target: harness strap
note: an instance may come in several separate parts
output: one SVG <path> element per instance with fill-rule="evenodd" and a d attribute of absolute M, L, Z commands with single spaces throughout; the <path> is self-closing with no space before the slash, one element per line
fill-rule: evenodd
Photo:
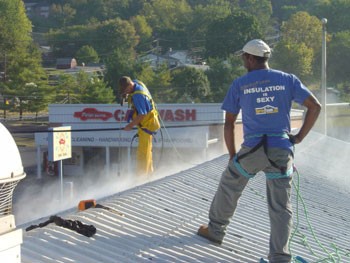
<path fill-rule="evenodd" d="M 154 132 L 147 129 L 143 127 L 139 126 L 139 128 L 145 132 L 150 135 L 155 135 L 158 133 L 156 131 Z"/>
<path fill-rule="evenodd" d="M 262 137 L 262 138 L 259 143 L 252 148 L 247 152 L 237 157 L 237 162 L 239 162 L 239 160 L 256 151 L 262 146 L 264 146 L 264 150 L 265 152 L 265 147 L 267 135 L 265 133 Z"/>
<path fill-rule="evenodd" d="M 141 94 L 145 96 L 150 100 L 152 107 L 152 109 L 155 109 L 155 106 L 151 95 L 148 89 L 144 83 L 140 81 L 135 81 L 145 89 L 143 90 L 138 90 L 133 92 L 128 98 L 128 106 L 132 105 L 132 96 L 136 94 Z"/>
<path fill-rule="evenodd" d="M 128 99 L 128 103 L 129 107 L 133 108 L 133 106 L 132 97 L 136 94 L 140 94 L 146 96 L 149 100 L 151 104 L 152 108 L 152 110 L 150 110 L 155 112 L 155 116 L 158 118 L 159 113 L 155 105 L 151 95 L 148 90 L 148 89 L 144 83 L 140 81 L 137 81 L 137 83 L 141 85 L 144 89 L 145 90 L 139 90 L 135 91 L 130 95 Z M 153 135 L 154 135 L 158 132 L 156 131 L 152 131 L 148 129 L 141 126 L 141 124 L 139 124 L 138 127 L 142 130 L 148 134 Z M 132 117 L 133 111 L 129 116 L 128 122 Z"/>
<path fill-rule="evenodd" d="M 267 137 L 269 137 L 265 134 L 264 134 L 260 137 L 262 137 L 259 143 L 252 148 L 247 152 L 241 155 L 236 158 L 236 162 L 240 163 L 239 162 L 239 160 L 256 151 L 261 147 L 263 147 L 265 155 L 272 166 L 280 170 L 282 174 L 286 174 L 286 172 L 287 168 L 285 167 L 278 166 L 274 161 L 269 158 L 268 159 L 267 148 L 268 150 L 267 143 Z M 276 133 L 275 135 L 271 135 L 273 136 L 277 136 Z M 287 133 L 286 136 L 288 137 Z M 283 134 L 279 135 L 282 136 L 282 135 Z M 253 136 L 256 137 L 258 136 Z"/>
<path fill-rule="evenodd" d="M 268 137 L 279 137 L 283 138 L 290 139 L 290 137 L 288 133 L 284 132 L 280 133 L 276 133 L 260 134 L 247 135 L 243 137 L 246 139 L 253 138 L 259 138 L 265 136 L 263 135 L 268 135 Z"/>

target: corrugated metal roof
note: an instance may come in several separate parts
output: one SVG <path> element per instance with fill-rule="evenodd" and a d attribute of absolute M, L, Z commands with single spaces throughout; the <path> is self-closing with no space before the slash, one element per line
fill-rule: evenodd
<path fill-rule="evenodd" d="M 66 213 L 64 219 L 79 220 L 85 224 L 94 225 L 98 231 L 93 237 L 89 238 L 70 230 L 51 224 L 24 233 L 24 241 L 22 245 L 22 262 L 77 262 L 81 263 L 136 262 L 258 262 L 260 258 L 267 256 L 269 239 L 269 224 L 265 194 L 265 177 L 261 174 L 251 180 L 242 196 L 234 217 L 228 228 L 227 234 L 222 245 L 216 245 L 196 235 L 197 228 L 208 221 L 208 210 L 222 172 L 228 162 L 228 156 L 224 155 L 194 167 L 152 182 L 113 195 L 98 202 L 119 212 L 108 211 L 100 208 L 91 208 L 84 211 Z M 335 173 L 342 172 L 341 176 L 346 177 L 350 167 L 350 144 L 313 133 L 303 143 L 297 146 L 296 164 L 300 175 L 300 192 L 303 199 L 297 203 L 296 190 L 293 191 L 294 208 L 294 220 L 297 230 L 292 238 L 291 249 L 294 255 L 299 255 L 311 262 L 350 262 L 350 207 L 349 203 L 350 185 L 344 188 L 338 179 L 334 180 L 326 179 L 329 175 L 339 178 Z M 298 176 L 295 175 L 294 183 L 298 185 Z M 304 212 L 303 201 L 306 205 L 307 217 Z M 335 154 L 337 159 L 331 159 Z M 330 259 L 331 254 L 334 260 Z"/>

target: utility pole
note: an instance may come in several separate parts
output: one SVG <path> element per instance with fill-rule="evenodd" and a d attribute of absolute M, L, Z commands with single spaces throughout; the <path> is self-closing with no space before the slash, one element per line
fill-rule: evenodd
<path fill-rule="evenodd" d="M 322 97 L 321 95 L 321 100 L 323 111 L 321 118 L 322 123 L 321 124 L 321 129 L 324 134 L 327 135 L 327 95 L 326 74 L 326 34 L 326 28 L 327 20 L 326 18 L 322 18 L 321 23 L 322 21 L 322 66 L 321 87 L 321 91 Z"/>

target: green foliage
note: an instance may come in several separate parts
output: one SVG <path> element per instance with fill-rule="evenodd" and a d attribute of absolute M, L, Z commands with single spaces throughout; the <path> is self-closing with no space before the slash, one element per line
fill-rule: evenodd
<path fill-rule="evenodd" d="M 174 102 L 173 99 L 175 92 L 174 90 L 170 89 L 172 77 L 171 79 L 171 73 L 167 66 L 167 65 L 164 64 L 155 69 L 154 70 L 147 66 L 148 70 L 144 70 L 141 75 L 137 74 L 137 78 L 144 80 L 144 79 L 143 75 L 147 75 L 145 77 L 146 79 L 148 75 L 147 85 L 149 88 L 152 94 L 152 96 L 157 103 L 165 103 L 170 102 L 168 103 Z M 149 76 L 153 76 L 150 80 Z"/>
<path fill-rule="evenodd" d="M 242 10 L 249 14 L 254 15 L 255 17 L 259 22 L 260 27 L 263 29 L 263 28 L 267 28 L 269 27 L 270 19 L 272 15 L 272 8 L 271 1 L 269 0 L 246 0 L 240 2 L 240 6 Z"/>
<path fill-rule="evenodd" d="M 12 110 L 19 112 L 21 118 L 24 111 L 32 111 L 37 112 L 46 108 L 47 103 L 49 96 L 47 93 L 50 90 L 46 80 L 46 76 L 44 71 L 40 64 L 41 64 L 40 54 L 35 46 L 30 46 L 26 52 L 18 53 L 15 59 L 10 60 L 7 66 L 7 75 L 10 81 L 6 83 L 8 88 L 6 93 L 18 102 Z"/>
<path fill-rule="evenodd" d="M 220 102 L 233 79 L 245 72 L 241 62 L 231 55 L 251 39 L 256 38 L 266 39 L 269 44 L 273 46 L 274 52 L 270 62 L 271 66 L 290 72 L 314 82 L 319 82 L 321 53 L 321 17 L 328 18 L 327 28 L 334 37 L 329 40 L 327 64 L 329 71 L 327 75 L 330 81 L 339 86 L 349 80 L 346 73 L 349 34 L 343 32 L 348 30 L 348 14 L 350 10 L 350 2 L 346 0 L 155 0 L 146 1 L 142 0 L 48 0 L 51 6 L 49 19 L 36 16 L 31 17 L 36 32 L 49 32 L 45 36 L 56 58 L 69 57 L 77 57 L 79 64 L 99 61 L 106 66 L 105 82 L 97 82 L 99 87 L 89 90 L 90 98 L 76 97 L 61 85 L 64 92 L 56 97 L 62 100 L 69 94 L 72 100 L 85 101 L 99 99 L 96 92 L 110 92 L 101 86 L 108 84 L 118 97 L 117 83 L 120 76 L 125 75 L 140 79 L 145 82 L 158 102 L 185 101 L 185 97 L 195 101 L 211 101 Z M 19 94 L 24 97 L 29 90 L 37 97 L 45 96 L 44 103 L 49 100 L 50 88 L 44 93 L 46 77 L 36 71 L 41 55 L 34 55 L 30 62 L 31 25 L 25 13 L 23 2 L 19 0 L 0 0 L 0 72 L 4 69 L 6 54 L 7 79 L 15 80 L 11 83 L 0 83 L 0 93 L 12 96 Z M 165 55 L 169 48 L 190 51 L 189 55 L 199 61 L 206 60 L 211 69 L 204 73 L 207 80 L 199 73 L 190 72 L 194 69 L 178 69 L 170 71 L 165 64 L 155 68 L 137 62 L 137 56 L 151 52 Z M 71 89 L 79 89 L 76 79 L 65 80 Z M 194 89 L 196 93 L 190 93 L 192 82 L 204 87 Z M 89 89 L 88 81 L 82 77 L 85 91 Z M 281 28 L 282 40 L 274 38 L 278 33 Z M 208 81 L 211 89 L 207 89 Z"/>
<path fill-rule="evenodd" d="M 327 75 L 330 82 L 334 84 L 350 82 L 349 68 L 350 54 L 350 31 L 344 31 L 335 34 L 332 38 L 332 40 L 329 44 L 327 49 L 329 54 L 327 63 L 328 73 Z"/>
<path fill-rule="evenodd" d="M 191 35 L 193 39 L 204 39 L 206 34 L 207 28 L 209 25 L 215 21 L 223 19 L 231 15 L 232 13 L 231 2 L 224 0 L 215 0 L 217 1 L 212 1 L 206 5 L 196 5 L 193 10 L 193 18 L 187 27 L 187 32 Z"/>
<path fill-rule="evenodd" d="M 31 30 L 31 24 L 30 20 L 26 17 L 24 5 L 21 0 L 1 0 L 0 3 L 0 50 L 2 54 L 7 53 L 8 55 L 15 54 L 17 50 L 21 50 L 25 49 L 31 41 L 30 34 Z"/>
<path fill-rule="evenodd" d="M 154 37 L 161 41 L 162 49 L 162 53 L 166 52 L 169 48 L 182 49 L 187 49 L 188 45 L 186 28 L 192 18 L 192 9 L 188 4 L 186 0 L 154 0 L 145 2 L 141 14 L 146 18 L 147 22 L 153 30 Z"/>
<path fill-rule="evenodd" d="M 315 79 L 319 78 L 314 73 L 313 69 L 317 67 L 319 63 L 318 56 L 320 53 L 322 42 L 322 26 L 321 22 L 317 17 L 309 15 L 307 12 L 298 12 L 290 16 L 289 20 L 284 23 L 281 28 L 282 40 L 278 42 L 274 50 L 272 61 L 271 65 L 279 69 L 295 74 L 301 78 Z"/>
<path fill-rule="evenodd" d="M 78 64 L 82 64 L 83 63 L 86 65 L 90 63 L 97 63 L 99 62 L 99 58 L 97 53 L 93 47 L 86 45 L 84 46 L 82 46 L 77 52 L 75 57 L 76 57 Z"/>
<path fill-rule="evenodd" d="M 55 88 L 56 92 L 55 97 L 55 102 L 58 103 L 110 103 L 114 102 L 114 98 L 113 90 L 102 80 L 96 75 L 91 75 L 84 72 L 80 71 L 76 76 L 67 74 L 63 74 L 59 76 L 59 83 Z"/>
<path fill-rule="evenodd" d="M 52 46 L 56 56 L 59 57 L 73 57 L 75 54 L 82 46 L 87 45 L 93 46 L 102 60 L 110 55 L 116 48 L 121 49 L 133 49 L 137 46 L 139 39 L 133 26 L 127 21 L 117 18 L 115 19 L 106 21 L 99 23 L 92 24 L 81 26 L 72 26 L 62 30 L 50 31 L 48 34 L 48 41 Z"/>
<path fill-rule="evenodd" d="M 152 42 L 152 39 L 151 39 L 153 31 L 152 27 L 148 24 L 146 19 L 144 16 L 138 15 L 132 18 L 131 17 L 130 22 L 133 26 L 135 28 L 136 34 L 140 37 L 140 41 L 138 45 L 137 49 L 141 52 L 146 49 L 148 50 L 151 46 L 150 42 Z"/>
<path fill-rule="evenodd" d="M 127 51 L 119 49 L 115 49 L 109 57 L 105 59 L 105 63 L 107 70 L 105 76 L 105 80 L 108 84 L 114 91 L 115 96 L 119 98 L 120 96 L 120 91 L 118 85 L 118 81 L 120 77 L 125 75 L 130 76 L 134 76 L 136 66 L 135 59 L 135 55 L 132 51 L 128 50 Z"/>
<path fill-rule="evenodd" d="M 257 21 L 253 16 L 248 14 L 244 12 L 237 12 L 223 19 L 212 22 L 208 27 L 205 45 L 206 51 L 206 57 L 212 57 L 225 58 L 234 52 L 241 49 L 244 44 L 248 41 L 255 38 L 261 38 L 262 35 L 261 30 Z"/>
<path fill-rule="evenodd" d="M 312 70 L 313 50 L 309 48 L 303 43 L 293 43 L 284 41 L 280 41 L 274 50 L 273 56 L 277 59 L 273 59 L 271 65 L 275 68 L 294 74 L 302 78 L 308 77 L 312 74 Z"/>
<path fill-rule="evenodd" d="M 50 85 L 49 87 L 46 83 L 41 83 L 37 84 L 33 82 L 29 83 L 25 83 L 25 88 L 26 94 L 30 94 L 26 96 L 25 102 L 26 107 L 26 111 L 30 112 L 39 113 L 39 112 L 47 109 L 47 105 L 51 100 L 51 96 L 53 89 Z"/>
<path fill-rule="evenodd" d="M 53 18 L 55 22 L 63 27 L 65 27 L 72 21 L 76 14 L 76 10 L 73 8 L 68 4 L 61 5 L 59 4 L 54 4 L 51 6 L 51 10 L 52 20 Z"/>
<path fill-rule="evenodd" d="M 191 67 L 184 67 L 175 69 L 171 72 L 172 78 L 172 83 L 171 88 L 176 90 L 175 101 L 173 101 L 179 103 L 198 102 L 206 102 L 206 98 L 210 95 L 210 86 L 209 81 L 203 70 L 199 70 Z"/>
<path fill-rule="evenodd" d="M 291 16 L 289 20 L 283 24 L 281 29 L 284 41 L 292 43 L 304 43 L 307 47 L 312 48 L 315 52 L 321 48 L 322 38 L 322 26 L 321 22 L 317 17 L 309 15 L 307 12 L 297 12 Z"/>
<path fill-rule="evenodd" d="M 308 9 L 310 13 L 315 15 L 320 18 L 327 18 L 328 20 L 327 26 L 328 30 L 335 33 L 349 30 L 349 22 L 350 4 L 350 0 L 318 0 L 312 8 Z"/>
<path fill-rule="evenodd" d="M 209 63 L 210 69 L 205 72 L 210 82 L 211 90 L 211 102 L 222 102 L 222 99 L 226 96 L 227 91 L 234 79 L 244 74 L 246 71 L 242 66 L 242 62 L 240 58 L 236 56 L 230 56 L 225 62 L 220 59 L 209 59 Z"/>
<path fill-rule="evenodd" d="M 296 0 L 271 0 L 271 2 L 273 10 L 273 16 L 280 22 L 288 20 L 292 14 L 297 12 L 301 10 L 300 4 L 304 4 L 305 7 L 305 3 L 301 3 L 304 1 Z"/>
<path fill-rule="evenodd" d="M 23 2 L 18 0 L 4 0 L 0 2 L 0 42 L 1 58 L 5 59 L 1 62 L 0 71 L 4 72 L 5 77 L 0 86 L 0 95 L 12 102 L 6 106 L 5 110 L 18 111 L 21 119 L 23 111 L 32 110 L 36 112 L 46 107 L 46 98 L 45 91 L 48 91 L 46 77 L 41 64 L 41 55 L 37 47 L 33 44 L 30 36 L 31 30 L 31 24 L 26 16 Z M 34 85 L 27 85 L 31 83 Z"/>
<path fill-rule="evenodd" d="M 79 95 L 78 99 L 83 103 L 111 103 L 115 101 L 115 97 L 111 88 L 107 86 L 105 82 L 96 75 L 91 76 L 81 71 L 76 77 L 79 84 Z"/>
<path fill-rule="evenodd" d="M 337 88 L 340 92 L 340 96 L 342 100 L 342 101 L 349 102 L 350 102 L 350 81 L 348 80 L 343 82 L 341 82 L 338 86 L 337 84 Z"/>
<path fill-rule="evenodd" d="M 170 30 L 175 30 L 183 29 L 187 25 L 191 18 L 191 8 L 188 4 L 186 0 L 152 0 L 146 2 L 141 13 L 146 17 L 148 22 L 156 33 L 165 29 Z"/>

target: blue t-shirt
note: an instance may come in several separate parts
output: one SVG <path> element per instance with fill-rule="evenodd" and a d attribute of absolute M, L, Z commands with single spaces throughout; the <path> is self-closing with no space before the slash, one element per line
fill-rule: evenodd
<path fill-rule="evenodd" d="M 259 135 L 268 134 L 268 147 L 290 148 L 291 144 L 288 139 L 280 136 L 272 136 L 277 134 L 289 133 L 291 129 L 290 124 L 290 113 L 293 100 L 299 104 L 303 104 L 304 100 L 312 94 L 301 82 L 295 75 L 285 73 L 281 71 L 270 69 L 261 69 L 252 71 L 234 81 L 227 93 L 222 105 L 222 109 L 233 114 L 238 114 L 242 109 L 242 117 L 244 137 L 243 145 L 250 147 L 255 146 L 260 140 Z"/>
<path fill-rule="evenodd" d="M 147 96 L 146 96 L 142 94 L 136 94 L 138 93 L 134 94 L 132 98 L 134 106 L 137 112 L 137 114 L 143 115 L 146 114 L 152 110 L 152 106 L 150 101 Z M 149 91 L 148 90 L 145 86 L 143 86 L 136 80 L 134 80 L 135 86 L 134 92 L 137 91 L 143 91 L 150 95 Z"/>

